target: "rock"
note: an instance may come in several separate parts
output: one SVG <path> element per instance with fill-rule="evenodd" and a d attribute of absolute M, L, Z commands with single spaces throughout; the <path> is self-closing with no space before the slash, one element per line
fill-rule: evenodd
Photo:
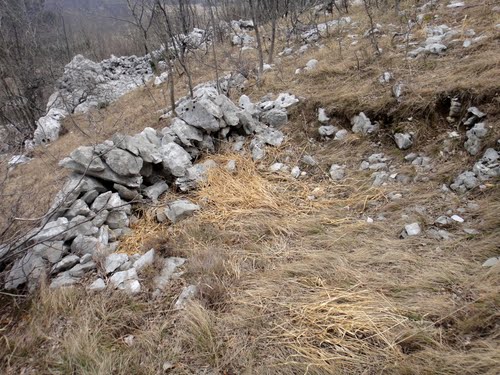
<path fill-rule="evenodd" d="M 110 212 L 106 220 L 106 224 L 108 225 L 110 229 L 119 229 L 124 228 L 129 226 L 129 220 L 127 214 L 123 211 L 112 211 L 114 212 Z"/>
<path fill-rule="evenodd" d="M 452 224 L 453 221 L 447 216 L 443 216 L 445 215 L 438 217 L 434 222 L 435 225 L 438 226 L 445 227 L 451 224 Z"/>
<path fill-rule="evenodd" d="M 133 263 L 133 267 L 135 268 L 137 272 L 139 272 L 145 268 L 150 266 L 153 265 L 155 256 L 155 251 L 156 250 L 152 249 L 147 252 L 141 256 Z"/>
<path fill-rule="evenodd" d="M 192 141 L 196 141 L 201 142 L 203 139 L 203 134 L 201 130 L 193 126 L 189 125 L 185 122 L 179 118 L 174 118 L 171 123 L 170 128 L 175 134 L 181 142 L 183 144 L 189 147 L 193 146 Z"/>
<path fill-rule="evenodd" d="M 236 171 L 236 161 L 234 160 L 230 160 L 226 163 L 225 170 L 228 172 L 232 174 L 234 174 Z"/>
<path fill-rule="evenodd" d="M 61 122 L 63 118 L 68 114 L 64 109 L 51 108 L 48 112 L 46 116 L 41 117 L 37 122 L 37 127 L 34 133 L 33 138 L 35 145 L 41 145 L 49 143 L 54 141 L 59 138 L 59 134 L 61 127 Z"/>
<path fill-rule="evenodd" d="M 411 134 L 407 133 L 397 133 L 394 135 L 394 139 L 399 149 L 404 150 L 405 150 L 411 147 L 413 143 L 413 138 Z"/>
<path fill-rule="evenodd" d="M 113 143 L 119 148 L 127 151 L 136 156 L 140 156 L 144 162 L 156 164 L 160 163 L 162 160 L 158 147 L 154 144 L 149 141 L 150 136 L 143 136 L 139 134 L 134 136 L 124 135 L 117 133 L 113 137 Z M 119 183 L 121 182 L 115 181 Z"/>
<path fill-rule="evenodd" d="M 377 187 L 379 187 L 383 185 L 388 179 L 389 178 L 389 174 L 388 173 L 384 171 L 379 171 L 381 172 L 374 172 L 371 177 L 372 177 L 373 181 L 372 186 Z"/>
<path fill-rule="evenodd" d="M 226 96 L 221 94 L 217 96 L 215 102 L 221 109 L 223 114 L 223 118 L 227 125 L 232 126 L 238 126 L 239 122 L 240 122 L 238 114 L 241 110 Z"/>
<path fill-rule="evenodd" d="M 92 260 L 93 258 L 94 257 L 90 254 L 87 254 L 83 255 L 80 259 L 80 264 L 84 264 Z"/>
<path fill-rule="evenodd" d="M 64 287 L 66 287 L 74 285 L 79 282 L 79 279 L 70 275 L 68 271 L 58 275 L 57 277 L 53 279 L 50 285 L 50 289 L 56 289 Z"/>
<path fill-rule="evenodd" d="M 294 105 L 299 102 L 299 99 L 294 95 L 287 93 L 280 93 L 277 98 L 274 102 L 277 107 L 285 108 L 285 109 L 290 107 Z"/>
<path fill-rule="evenodd" d="M 105 170 L 105 166 L 101 159 L 94 152 L 93 148 L 89 146 L 80 146 L 70 154 L 70 158 L 74 161 L 82 166 L 89 171 L 100 172 Z"/>
<path fill-rule="evenodd" d="M 39 244 L 33 247 L 33 252 L 36 256 L 40 256 L 50 264 L 54 264 L 59 262 L 67 251 L 63 241 L 58 241 L 54 242 L 50 242 Z"/>
<path fill-rule="evenodd" d="M 298 179 L 301 173 L 301 172 L 300 168 L 297 166 L 296 166 L 292 168 L 291 173 L 292 177 Z"/>
<path fill-rule="evenodd" d="M 389 83 L 390 81 L 394 79 L 393 74 L 390 72 L 384 72 L 379 78 L 379 82 L 383 84 L 385 83 Z"/>
<path fill-rule="evenodd" d="M 192 167 L 191 158 L 189 154 L 180 146 L 172 142 L 167 144 L 160 147 L 160 153 L 162 158 L 163 164 L 164 169 L 174 176 L 177 177 L 181 177 L 185 175 L 188 168 Z"/>
<path fill-rule="evenodd" d="M 268 129 L 264 129 L 258 133 L 256 139 L 261 142 L 275 147 L 280 147 L 284 140 L 284 134 L 280 131 L 275 129 L 267 128 Z"/>
<path fill-rule="evenodd" d="M 447 49 L 448 48 L 444 45 L 440 43 L 433 43 L 425 46 L 425 50 L 429 53 L 434 54 L 440 54 L 444 53 Z"/>
<path fill-rule="evenodd" d="M 95 213 L 102 211 L 106 206 L 113 193 L 112 194 L 111 190 L 100 195 L 96 198 L 91 206 L 92 211 L 97 212 Z"/>
<path fill-rule="evenodd" d="M 112 273 L 129 260 L 129 258 L 127 254 L 122 254 L 114 253 L 107 256 L 104 262 L 104 269 L 107 275 Z"/>
<path fill-rule="evenodd" d="M 264 148 L 264 144 L 261 142 L 253 142 L 253 140 L 250 146 L 253 160 L 256 161 L 262 160 L 265 157 L 266 153 Z"/>
<path fill-rule="evenodd" d="M 472 115 L 477 117 L 478 119 L 482 119 L 482 118 L 486 117 L 486 114 L 481 111 L 476 107 L 472 107 L 468 108 L 468 113 Z"/>
<path fill-rule="evenodd" d="M 41 256 L 35 254 L 32 250 L 28 250 L 23 257 L 15 261 L 5 280 L 5 289 L 10 290 L 15 289 L 28 282 L 29 291 L 33 291 L 38 284 L 40 280 L 47 272 L 47 267 L 46 263 Z"/>
<path fill-rule="evenodd" d="M 109 211 L 107 210 L 103 210 L 99 212 L 98 212 L 92 221 L 92 225 L 96 226 L 94 227 L 99 227 L 103 225 L 106 221 L 108 216 L 109 216 Z"/>
<path fill-rule="evenodd" d="M 85 201 L 78 199 L 73 204 L 67 212 L 66 211 L 65 217 L 70 220 L 77 216 L 86 216 L 90 213 L 90 209 Z"/>
<path fill-rule="evenodd" d="M 470 171 L 466 171 L 458 176 L 450 186 L 451 189 L 457 192 L 464 193 L 468 190 L 470 190 L 480 185 L 480 181 L 479 181 L 474 173 Z"/>
<path fill-rule="evenodd" d="M 87 205 L 91 205 L 95 199 L 96 199 L 99 194 L 96 190 L 92 190 L 87 192 L 82 196 L 81 200 L 85 202 Z"/>
<path fill-rule="evenodd" d="M 14 155 L 9 159 L 8 164 L 9 167 L 16 167 L 14 166 L 25 164 L 31 161 L 32 159 L 24 155 Z"/>
<path fill-rule="evenodd" d="M 452 122 L 455 118 L 459 117 L 459 116 L 461 112 L 461 104 L 458 98 L 453 98 L 451 101 L 450 105 L 450 109 L 449 114 L 448 121 Z"/>
<path fill-rule="evenodd" d="M 421 233 L 421 229 L 419 223 L 415 222 L 415 223 L 405 225 L 405 231 L 408 236 L 416 236 L 420 234 Z"/>
<path fill-rule="evenodd" d="M 82 165 L 74 161 L 70 158 L 66 158 L 60 161 L 59 165 L 65 168 L 73 170 L 81 174 L 86 174 L 90 176 L 96 177 L 103 180 L 112 182 L 120 184 L 132 188 L 137 188 L 141 186 L 142 180 L 141 176 L 128 177 L 119 175 L 113 171 L 105 164 L 105 170 L 97 172 L 88 170 Z"/>
<path fill-rule="evenodd" d="M 187 200 L 183 199 L 169 203 L 165 210 L 165 214 L 170 221 L 174 224 L 190 216 L 200 209 L 199 205 L 194 204 Z"/>
<path fill-rule="evenodd" d="M 71 252 L 79 255 L 90 254 L 94 254 L 99 246 L 99 242 L 97 238 L 80 235 L 78 235 L 73 241 L 71 245 Z"/>
<path fill-rule="evenodd" d="M 482 264 L 482 267 L 489 268 L 497 265 L 500 261 L 500 257 L 492 257 L 488 259 Z"/>
<path fill-rule="evenodd" d="M 116 190 L 121 198 L 128 201 L 138 200 L 142 199 L 142 197 L 139 193 L 138 191 L 131 189 L 119 184 L 114 184 L 112 189 Z"/>
<path fill-rule="evenodd" d="M 334 140 L 341 140 L 345 139 L 348 135 L 348 131 L 344 129 L 339 129 L 335 134 Z"/>
<path fill-rule="evenodd" d="M 345 177 L 345 165 L 343 166 L 337 164 L 333 164 L 330 169 L 329 173 L 331 178 L 336 181 L 339 181 L 344 179 Z"/>
<path fill-rule="evenodd" d="M 463 223 L 464 221 L 464 219 L 458 215 L 453 215 L 451 216 L 451 220 L 452 220 L 459 223 Z"/>
<path fill-rule="evenodd" d="M 204 130 L 207 132 L 214 132 L 220 129 L 220 127 L 218 119 L 222 118 L 223 116 L 222 110 L 214 103 L 208 99 L 202 98 L 201 100 L 195 101 L 188 100 L 184 105 L 177 109 L 180 118 L 190 125 Z"/>
<path fill-rule="evenodd" d="M 133 156 L 130 152 L 120 149 L 113 149 L 104 155 L 104 158 L 107 164 L 111 169 L 113 171 L 119 175 L 124 176 L 134 176 L 139 175 L 141 170 L 143 166 L 143 159 L 139 157 Z"/>
<path fill-rule="evenodd" d="M 318 111 L 318 121 L 323 124 L 328 122 L 331 119 L 327 116 L 326 112 L 324 108 L 319 108 Z"/>
<path fill-rule="evenodd" d="M 314 59 L 312 59 L 307 62 L 305 67 L 303 68 L 307 71 L 311 71 L 313 70 L 317 67 L 318 61 L 319 60 Z"/>
<path fill-rule="evenodd" d="M 316 166 L 318 164 L 317 162 L 312 156 L 308 155 L 304 155 L 301 159 L 302 162 L 310 166 Z"/>
<path fill-rule="evenodd" d="M 92 261 L 89 261 L 89 262 L 82 264 L 81 263 L 76 265 L 68 271 L 69 276 L 77 278 L 81 278 L 82 277 L 87 273 L 95 269 L 96 269 L 96 263 Z"/>
<path fill-rule="evenodd" d="M 168 187 L 167 183 L 163 181 L 159 181 L 153 185 L 143 190 L 144 195 L 148 198 L 152 200 L 153 202 L 157 202 L 159 196 L 166 192 L 168 189 Z"/>
<path fill-rule="evenodd" d="M 90 291 L 101 291 L 105 289 L 106 287 L 106 285 L 103 279 L 102 278 L 98 278 L 91 284 L 86 288 Z"/>
<path fill-rule="evenodd" d="M 135 268 L 131 268 L 130 270 L 117 272 L 109 279 L 111 285 L 117 289 L 125 291 L 127 294 L 134 295 L 140 292 L 141 288 L 140 284 L 138 280 L 137 272 Z"/>
<path fill-rule="evenodd" d="M 272 172 L 277 172 L 281 170 L 285 165 L 282 163 L 278 163 L 280 162 L 276 163 L 275 163 L 270 166 L 269 170 Z"/>
<path fill-rule="evenodd" d="M 165 288 L 173 277 L 175 277 L 177 268 L 183 265 L 187 260 L 183 258 L 171 257 L 163 260 L 163 266 L 161 271 L 159 275 L 154 278 L 155 291 L 153 295 L 158 296 Z"/>
<path fill-rule="evenodd" d="M 67 270 L 71 268 L 80 262 L 80 257 L 77 256 L 72 254 L 72 255 L 65 256 L 62 260 L 57 263 L 52 267 L 51 272 L 52 274 L 56 274 Z"/>
<path fill-rule="evenodd" d="M 161 139 L 158 135 L 157 131 L 154 129 L 150 127 L 146 127 L 140 134 L 140 136 L 144 139 L 145 139 L 150 143 L 156 147 L 160 147 L 161 145 Z"/>
<path fill-rule="evenodd" d="M 361 133 L 365 135 L 374 133 L 379 130 L 378 129 L 378 125 L 373 125 L 368 117 L 362 112 L 359 115 L 355 116 L 351 119 L 352 129 L 353 133 Z"/>
<path fill-rule="evenodd" d="M 269 109 L 271 110 L 264 112 L 261 116 L 261 121 L 266 124 L 272 127 L 278 128 L 284 125 L 288 122 L 288 116 L 287 111 L 280 108 Z"/>
<path fill-rule="evenodd" d="M 481 140 L 486 136 L 488 132 L 488 128 L 485 127 L 485 123 L 481 122 L 476 124 L 473 128 L 466 132 L 467 140 L 464 144 L 465 149 L 469 152 L 469 154 L 474 156 L 478 154 L 481 148 Z"/>
<path fill-rule="evenodd" d="M 335 135 L 336 131 L 337 133 L 339 129 L 334 126 L 328 125 L 330 126 L 323 126 L 319 127 L 318 132 L 320 136 L 325 137 Z"/>
<path fill-rule="evenodd" d="M 197 286 L 193 285 L 191 285 L 185 288 L 184 288 L 176 302 L 175 301 L 174 309 L 178 310 L 183 309 L 185 308 L 188 301 L 192 299 L 196 294 L 198 290 Z"/>
<path fill-rule="evenodd" d="M 69 223 L 68 218 L 62 217 L 54 221 L 50 222 L 45 225 L 42 229 L 36 229 L 29 234 L 28 237 L 32 242 L 37 243 L 44 242 L 48 240 L 54 240 L 52 241 L 62 240 L 68 227 Z"/>

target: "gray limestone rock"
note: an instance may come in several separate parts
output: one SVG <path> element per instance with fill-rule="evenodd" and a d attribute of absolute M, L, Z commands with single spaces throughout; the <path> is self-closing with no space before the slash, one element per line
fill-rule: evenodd
<path fill-rule="evenodd" d="M 169 188 L 166 182 L 162 181 L 159 181 L 153 185 L 146 188 L 143 191 L 144 196 L 150 199 L 154 202 L 158 201 L 159 196 L 166 192 Z"/>
<path fill-rule="evenodd" d="M 405 150 L 411 147 L 413 143 L 413 137 L 411 134 L 407 133 L 395 133 L 394 138 L 395 142 L 399 149 L 404 150 Z"/>
<path fill-rule="evenodd" d="M 90 291 L 101 291 L 105 289 L 106 287 L 105 281 L 101 278 L 98 278 L 91 284 L 86 288 Z"/>
<path fill-rule="evenodd" d="M 143 165 L 143 159 L 139 157 L 133 155 L 129 152 L 121 149 L 113 149 L 104 155 L 104 159 L 106 163 L 111 169 L 113 171 L 119 175 L 124 176 L 134 176 L 139 175 Z"/>
<path fill-rule="evenodd" d="M 183 220 L 192 215 L 201 208 L 198 205 L 194 204 L 188 200 L 182 199 L 169 203 L 166 209 L 165 208 L 165 213 L 167 217 L 172 223 L 176 223 Z"/>
<path fill-rule="evenodd" d="M 32 250 L 28 250 L 25 255 L 16 261 L 7 275 L 5 282 L 5 289 L 10 290 L 15 289 L 22 285 L 27 283 L 31 292 L 37 286 L 40 280 L 47 272 L 47 264 L 43 258 Z"/>
<path fill-rule="evenodd" d="M 77 199 L 70 208 L 65 214 L 65 217 L 70 220 L 77 216 L 86 216 L 90 213 L 90 209 L 85 201 L 81 199 Z"/>
<path fill-rule="evenodd" d="M 71 252 L 81 256 L 85 254 L 94 254 L 100 246 L 99 242 L 97 238 L 88 236 L 78 235 L 73 241 L 71 248 Z"/>
<path fill-rule="evenodd" d="M 107 256 L 104 262 L 104 269 L 106 273 L 106 274 L 110 274 L 114 272 L 125 263 L 129 260 L 128 254 L 124 254 L 114 253 Z"/>
<path fill-rule="evenodd" d="M 178 310 L 183 309 L 184 309 L 189 301 L 190 300 L 196 295 L 198 291 L 198 287 L 194 285 L 191 285 L 185 288 L 184 288 L 174 305 L 174 309 Z"/>
<path fill-rule="evenodd" d="M 138 191 L 136 190 L 130 189 L 122 185 L 118 184 L 114 184 L 113 187 L 118 193 L 121 198 L 127 201 L 138 200 L 142 199 L 142 197 Z"/>
<path fill-rule="evenodd" d="M 320 136 L 325 137 L 333 136 L 339 131 L 337 127 L 330 125 L 326 126 L 321 126 L 319 127 L 318 132 Z"/>
<path fill-rule="evenodd" d="M 190 125 L 204 130 L 208 132 L 213 132 L 220 129 L 220 125 L 218 119 L 222 118 L 223 116 L 222 110 L 214 103 L 210 99 L 203 98 L 197 101 L 187 101 L 184 105 L 177 109 L 180 118 Z"/>
<path fill-rule="evenodd" d="M 110 229 L 121 229 L 129 226 L 129 220 L 127 214 L 123 211 L 112 211 L 114 212 L 110 212 L 106 220 L 106 224 L 108 225 Z"/>
<path fill-rule="evenodd" d="M 196 141 L 201 142 L 203 139 L 203 134 L 200 129 L 193 126 L 189 125 L 184 121 L 179 118 L 174 118 L 171 123 L 170 128 L 178 138 L 184 145 L 189 147 L 193 146 L 192 141 Z"/>
<path fill-rule="evenodd" d="M 33 247 L 33 253 L 38 256 L 42 257 L 45 260 L 50 264 L 54 264 L 59 262 L 67 251 L 67 249 L 64 245 L 64 241 L 57 241 L 55 242 L 48 242 L 39 244 Z"/>
<path fill-rule="evenodd" d="M 96 198 L 91 206 L 92 211 L 97 212 L 95 213 L 102 211 L 106 206 L 109 200 L 113 193 L 111 191 L 107 191 Z"/>
<path fill-rule="evenodd" d="M 52 267 L 51 272 L 52 274 L 56 274 L 67 270 L 71 268 L 80 262 L 80 257 L 77 256 L 73 254 L 66 256 Z"/>
<path fill-rule="evenodd" d="M 141 256 L 133 263 L 133 267 L 139 272 L 145 268 L 149 266 L 153 265 L 155 256 L 155 251 L 156 250 L 152 249 L 147 252 Z"/>
<path fill-rule="evenodd" d="M 89 261 L 89 262 L 77 264 L 68 271 L 69 276 L 76 278 L 80 278 L 84 276 L 87 273 L 91 271 L 96 269 L 96 263 L 93 261 Z"/>
<path fill-rule="evenodd" d="M 134 176 L 132 177 L 122 176 L 116 173 L 110 168 L 106 165 L 104 171 L 89 171 L 82 165 L 76 162 L 70 158 L 66 158 L 60 161 L 59 165 L 65 168 L 70 169 L 82 174 L 86 173 L 87 175 L 98 178 L 103 180 L 112 182 L 120 184 L 132 188 L 137 188 L 141 186 L 142 180 L 142 176 Z"/>
<path fill-rule="evenodd" d="M 352 129 L 353 133 L 361 133 L 365 135 L 372 134 L 378 131 L 378 125 L 376 124 L 372 124 L 369 118 L 362 112 L 359 115 L 355 116 L 351 119 Z"/>
<path fill-rule="evenodd" d="M 172 142 L 167 144 L 160 147 L 160 153 L 162 158 L 163 164 L 164 169 L 174 176 L 177 177 L 181 177 L 185 175 L 188 168 L 192 167 L 191 159 L 190 155 L 180 146 Z"/>
<path fill-rule="evenodd" d="M 275 108 L 265 112 L 261 115 L 261 121 L 269 126 L 278 128 L 284 125 L 288 122 L 288 115 L 286 110 L 279 108 Z"/>
<path fill-rule="evenodd" d="M 101 159 L 94 152 L 93 148 L 89 146 L 81 146 L 76 149 L 70 154 L 70 158 L 77 163 L 81 165 L 89 171 L 98 172 L 105 170 L 105 166 Z"/>
<path fill-rule="evenodd" d="M 339 181 L 344 179 L 345 177 L 345 165 L 343 166 L 337 164 L 333 164 L 330 169 L 329 173 L 331 178 L 336 181 Z"/>
<path fill-rule="evenodd" d="M 175 277 L 177 268 L 183 265 L 187 260 L 183 258 L 171 257 L 163 260 L 163 266 L 160 274 L 156 277 L 154 279 L 155 290 L 154 295 L 157 296 L 163 291 L 173 277 Z"/>

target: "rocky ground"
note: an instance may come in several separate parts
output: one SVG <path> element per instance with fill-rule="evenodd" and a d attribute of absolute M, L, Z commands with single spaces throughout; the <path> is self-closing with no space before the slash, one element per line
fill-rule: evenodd
<path fill-rule="evenodd" d="M 176 114 L 164 112 L 166 85 L 158 80 L 120 98 L 107 107 L 67 117 L 64 124 L 70 131 L 9 173 L 11 188 L 26 186 L 25 193 L 40 198 L 39 206 L 28 213 L 52 213 L 22 237 L 10 233 L 1 254 L 20 252 L 16 262 L 5 267 L 2 362 L 4 373 L 180 373 L 215 374 L 350 373 L 494 374 L 500 363 L 498 342 L 500 209 L 499 178 L 498 45 L 497 9 L 491 5 L 469 8 L 468 4 L 442 3 L 409 8 L 416 23 L 402 27 L 390 15 L 376 14 L 376 27 L 369 27 L 361 8 L 346 17 L 305 30 L 293 45 L 284 46 L 279 60 L 268 66 L 259 86 L 252 78 L 231 74 L 221 80 L 222 91 L 200 70 L 194 96 L 179 99 Z M 254 56 L 251 26 L 238 20 L 231 53 Z M 16 233 L 26 233 L 26 225 L 11 224 Z M 55 171 L 47 176 L 35 173 L 42 168 Z M 175 90 L 186 95 L 185 85 Z"/>

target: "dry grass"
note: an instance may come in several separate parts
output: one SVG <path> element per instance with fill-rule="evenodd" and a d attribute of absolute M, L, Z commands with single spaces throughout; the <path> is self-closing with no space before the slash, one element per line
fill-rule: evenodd
<path fill-rule="evenodd" d="M 173 282 L 162 298 L 153 301 L 145 275 L 145 292 L 135 300 L 116 293 L 88 294 L 81 288 L 53 291 L 43 289 L 31 300 L 23 302 L 2 295 L 0 367 L 5 374 L 161 374 L 166 362 L 172 363 L 171 374 L 496 374 L 500 365 L 500 282 L 500 268 L 482 269 L 482 261 L 497 254 L 500 241 L 500 193 L 495 180 L 486 189 L 459 196 L 441 193 L 438 187 L 469 167 L 473 159 L 464 154 L 461 141 L 453 145 L 451 157 L 439 153 L 451 127 L 444 120 L 447 95 L 462 93 L 465 104 L 479 104 L 493 129 L 484 147 L 493 145 L 498 136 L 498 101 L 493 94 L 498 88 L 498 40 L 491 36 L 466 52 L 459 45 L 440 58 L 419 59 L 409 63 L 396 56 L 386 36 L 380 42 L 387 54 L 372 60 L 367 40 L 344 48 L 341 60 L 335 42 L 326 42 L 326 47 L 299 58 L 283 58 L 280 66 L 265 75 L 262 86 L 251 86 L 247 93 L 256 99 L 268 92 L 288 91 L 308 98 L 293 111 L 290 124 L 284 129 L 289 141 L 257 165 L 247 157 L 225 153 L 213 157 L 221 167 L 213 169 L 206 184 L 188 197 L 202 206 L 200 213 L 172 227 L 154 223 L 154 208 L 144 208 L 131 236 L 124 239 L 120 250 L 131 254 L 154 247 L 164 256 L 188 257 L 182 278 Z M 117 131 L 136 132 L 148 125 L 156 126 L 151 98 L 143 88 L 92 116 L 102 116 L 96 141 Z M 384 123 L 382 135 L 377 141 L 351 135 L 346 141 L 309 142 L 316 137 L 316 108 L 326 107 L 337 125 L 345 126 L 348 117 L 362 110 Z M 419 183 L 390 185 L 376 189 L 370 186 L 370 173 L 358 170 L 360 162 L 373 152 L 386 152 L 400 171 L 418 179 Z M 452 239 L 443 242 L 424 235 L 403 240 L 398 237 L 404 225 L 417 220 L 425 230 L 448 209 L 463 216 L 466 224 L 448 227 Z M 392 146 L 391 131 L 409 126 L 418 133 L 418 142 L 411 150 L 431 156 L 435 165 L 430 172 L 418 170 L 403 161 L 404 153 Z M 74 130 L 41 152 L 40 159 L 13 171 L 20 187 L 29 172 L 47 184 L 54 179 L 35 173 L 51 151 L 54 162 L 83 140 Z M 397 103 L 376 79 L 388 68 L 410 85 L 402 103 Z M 488 32 L 494 18 L 484 6 L 467 10 L 468 24 L 478 32 Z M 201 292 L 185 311 L 175 311 L 171 308 L 183 285 L 197 284 Z M 286 174 L 270 174 L 266 168 L 275 161 L 285 162 L 289 165 L 299 165 L 309 173 L 307 179 L 293 179 Z M 348 176 L 341 184 L 329 180 L 326 172 L 332 163 L 347 164 Z M 319 70 L 295 77 L 294 68 L 312 58 L 320 60 Z M 463 12 L 443 12 L 438 23 L 463 24 Z M 299 162 L 304 153 L 314 155 L 320 165 L 310 168 Z M 230 158 L 236 160 L 237 172 L 231 175 L 223 167 Z M 390 201 L 388 192 L 402 192 L 404 201 Z M 479 235 L 468 235 L 461 230 L 464 225 L 479 230 Z M 392 15 L 376 14 L 376 21 L 390 22 Z M 466 208 L 469 200 L 481 205 L 479 212 Z M 357 10 L 352 16 L 366 23 Z M 165 200 L 177 198 L 179 194 L 169 193 Z M 161 100 L 161 91 L 153 89 L 155 95 Z M 361 63 L 358 71 L 356 53 Z"/>

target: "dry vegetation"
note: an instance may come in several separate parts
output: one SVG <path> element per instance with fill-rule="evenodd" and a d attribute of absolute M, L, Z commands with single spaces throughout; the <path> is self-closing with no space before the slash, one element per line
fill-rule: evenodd
<path fill-rule="evenodd" d="M 493 145 L 499 135 L 499 40 L 490 32 L 499 18 L 490 12 L 491 5 L 443 13 L 438 22 L 489 31 L 491 35 L 467 51 L 460 46 L 450 49 L 444 57 L 406 61 L 394 53 L 388 36 L 379 41 L 385 53 L 379 59 L 372 59 L 369 41 L 363 40 L 356 46 L 345 45 L 341 57 L 335 40 L 327 41 L 324 49 L 310 51 L 301 58 L 284 58 L 274 71 L 265 74 L 261 87 L 251 85 L 247 93 L 255 99 L 269 92 L 287 91 L 307 98 L 294 111 L 287 129 L 288 143 L 268 155 L 262 166 L 288 158 L 291 166 L 305 153 L 314 154 L 320 166 L 308 168 L 308 180 L 273 174 L 246 158 L 226 152 L 212 158 L 222 167 L 229 158 L 237 160 L 237 172 L 231 175 L 223 167 L 214 170 L 206 184 L 190 197 L 204 208 L 197 216 L 171 227 L 154 225 L 154 207 L 143 207 L 133 235 L 125 240 L 120 251 L 133 252 L 154 247 L 163 255 L 188 257 L 183 274 L 160 299 L 152 300 L 150 287 L 137 299 L 114 293 L 91 294 L 80 288 L 52 291 L 43 287 L 35 298 L 25 299 L 2 295 L 0 367 L 5 374 L 379 374 L 496 374 L 500 365 L 500 268 L 482 269 L 481 262 L 497 254 L 500 241 L 500 191 L 495 184 L 463 196 L 444 195 L 438 188 L 473 163 L 457 141 L 453 157 L 441 157 L 442 142 L 453 128 L 444 120 L 450 95 L 460 94 L 465 102 L 481 106 L 494 130 L 485 147 Z M 102 141 L 117 131 L 135 133 L 147 126 L 162 128 L 157 111 L 168 102 L 159 88 L 141 88 L 100 111 L 67 120 L 68 133 L 52 145 L 37 152 L 36 159 L 9 174 L 11 194 L 22 185 L 32 189 L 28 214 L 42 214 L 64 175 L 56 162 L 80 144 Z M 414 150 L 432 156 L 435 165 L 426 182 L 373 189 L 367 172 L 357 171 L 360 161 L 377 150 L 390 155 L 395 163 L 403 164 L 403 153 L 394 147 L 389 133 L 406 121 L 419 136 Z M 349 116 L 361 111 L 385 123 L 379 145 L 354 135 L 342 142 L 309 142 L 315 135 L 317 106 L 325 106 L 341 127 Z M 452 239 L 440 241 L 423 236 L 400 240 L 401 228 L 412 219 L 425 226 L 447 211 L 465 207 L 470 200 L 480 205 L 480 209 L 462 212 L 468 226 L 480 230 L 478 235 L 466 235 L 458 225 L 450 229 Z M 409 88 L 400 104 L 390 94 L 390 87 L 379 85 L 378 75 L 391 69 Z M 199 297 L 184 312 L 173 311 L 172 301 L 189 283 L 200 285 Z M 333 162 L 349 166 L 349 177 L 341 183 L 330 182 L 325 172 Z M 318 70 L 297 77 L 293 71 L 313 57 L 320 61 Z M 199 83 L 211 78 L 202 67 L 194 75 Z M 404 201 L 389 201 L 388 193 L 396 190 L 404 195 Z M 376 21 L 387 25 L 392 15 L 375 14 Z M 382 214 L 385 219 L 369 224 L 365 219 Z M 419 172 L 404 165 L 400 169 L 413 176 Z M 366 23 L 362 14 L 356 11 L 353 18 Z M 91 137 L 80 134 L 72 120 Z M 178 96 L 187 92 L 179 83 Z"/>

